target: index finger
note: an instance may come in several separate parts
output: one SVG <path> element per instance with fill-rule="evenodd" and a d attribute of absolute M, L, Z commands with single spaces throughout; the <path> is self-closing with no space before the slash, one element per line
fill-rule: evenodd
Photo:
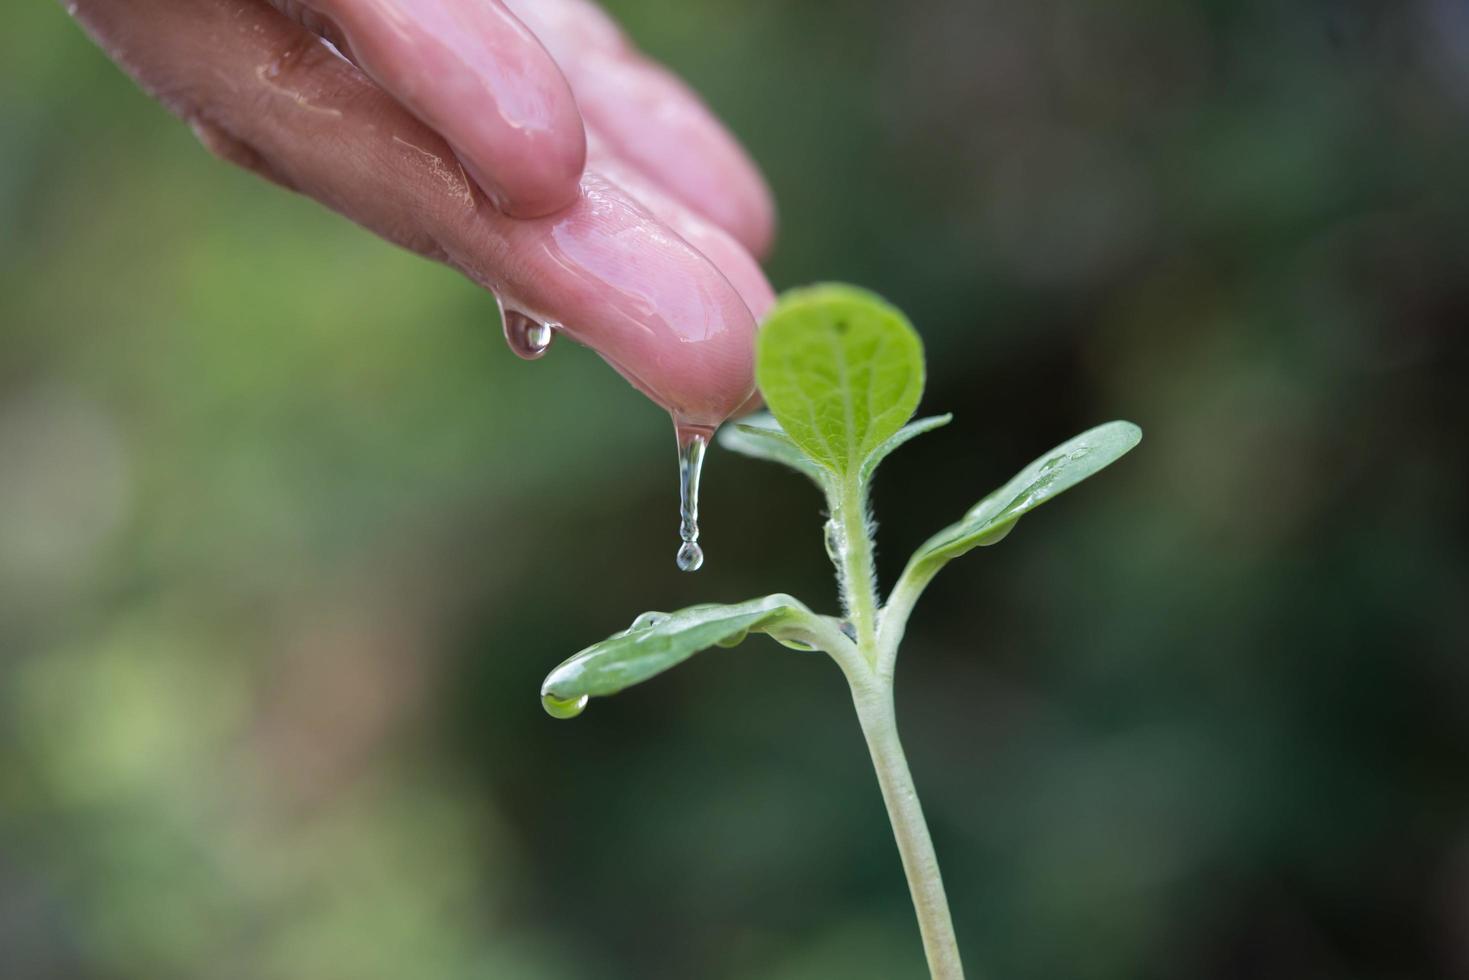
<path fill-rule="evenodd" d="M 328 33 L 345 41 L 352 61 L 418 118 L 445 138 L 475 181 L 500 210 L 515 217 L 531 218 L 557 211 L 575 201 L 586 154 L 585 133 L 570 85 L 539 41 L 500 0 L 307 0 L 306 8 L 332 29 Z"/>

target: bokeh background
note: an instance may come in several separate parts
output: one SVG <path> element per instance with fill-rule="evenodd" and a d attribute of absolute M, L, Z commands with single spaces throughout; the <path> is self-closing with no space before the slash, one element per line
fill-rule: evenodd
<path fill-rule="evenodd" d="M 833 610 L 817 495 L 795 475 L 716 451 L 706 466 L 705 571 L 677 573 L 675 459 L 669 422 L 589 353 L 563 344 L 535 365 L 509 355 L 489 295 L 213 158 L 94 49 L 56 4 L 10 4 L 0 45 L 0 968 L 4 978 L 362 979 L 917 978 L 924 969 L 901 872 L 841 678 L 828 662 L 760 641 L 713 653 L 563 724 L 542 714 L 536 688 L 549 667 L 645 610 L 787 590 Z M 900 667 L 899 709 L 972 973 L 1004 980 L 1292 977 L 1370 980 L 1469 977 L 1469 342 L 1469 7 L 1460 0 L 925 0 L 909 4 L 610 0 L 643 47 L 685 74 L 748 143 L 778 193 L 784 230 L 768 269 L 778 287 L 836 278 L 872 286 L 912 313 L 930 351 L 929 410 L 958 418 L 895 456 L 876 487 L 883 578 L 890 583 L 909 549 L 1047 447 L 1101 420 L 1132 418 L 1147 434 L 1134 455 L 942 575 L 918 609 Z"/>

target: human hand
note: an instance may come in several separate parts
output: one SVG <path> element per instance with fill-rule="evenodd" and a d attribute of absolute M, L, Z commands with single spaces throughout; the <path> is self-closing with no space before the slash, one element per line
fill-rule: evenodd
<path fill-rule="evenodd" d="M 192 128 L 215 154 L 316 199 L 395 243 L 446 263 L 497 294 L 505 307 L 563 325 L 566 334 L 594 349 L 648 396 L 686 422 L 716 425 L 752 396 L 754 322 L 772 303 L 772 292 L 751 254 L 764 251 L 773 232 L 773 205 L 757 170 L 711 114 L 677 79 L 633 50 L 605 13 L 583 0 L 313 0 L 80 0 L 67 6 L 112 57 Z"/>

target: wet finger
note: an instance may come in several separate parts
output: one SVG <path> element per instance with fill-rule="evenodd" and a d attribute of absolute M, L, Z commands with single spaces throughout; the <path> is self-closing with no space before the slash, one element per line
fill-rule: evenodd
<path fill-rule="evenodd" d="M 768 186 L 745 151 L 702 101 L 682 80 L 636 51 L 606 14 L 588 0 L 507 0 L 510 6 L 547 46 L 570 81 L 584 117 L 622 161 L 640 171 L 682 203 L 726 230 L 757 257 L 764 254 L 773 240 L 776 213 Z"/>
<path fill-rule="evenodd" d="M 362 70 L 450 143 L 482 190 L 505 212 L 518 217 L 537 217 L 567 206 L 575 197 L 586 154 L 582 124 L 570 86 L 538 39 L 498 0 L 277 0 L 277 5 L 300 22 L 340 44 Z"/>
<path fill-rule="evenodd" d="M 594 173 L 584 174 L 576 201 L 550 217 L 518 221 L 497 210 L 471 181 L 444 140 L 352 65 L 331 53 L 316 36 L 264 4 L 226 0 L 83 0 L 77 12 L 89 29 L 179 114 L 203 127 L 232 160 L 248 163 L 406 247 L 449 263 L 502 296 L 508 306 L 564 325 L 567 335 L 592 347 L 657 403 L 690 422 L 715 425 L 746 400 L 753 389 L 753 317 L 740 292 L 697 249 L 621 188 Z"/>

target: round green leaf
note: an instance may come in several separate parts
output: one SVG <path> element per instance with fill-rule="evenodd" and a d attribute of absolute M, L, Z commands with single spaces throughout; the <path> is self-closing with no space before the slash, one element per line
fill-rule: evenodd
<path fill-rule="evenodd" d="M 756 378 L 767 405 L 789 438 L 814 461 L 844 478 L 854 477 L 866 458 L 901 429 L 916 409 L 924 387 L 923 349 L 918 336 L 903 314 L 876 295 L 849 285 L 827 284 L 786 292 L 763 324 L 757 339 Z"/>

